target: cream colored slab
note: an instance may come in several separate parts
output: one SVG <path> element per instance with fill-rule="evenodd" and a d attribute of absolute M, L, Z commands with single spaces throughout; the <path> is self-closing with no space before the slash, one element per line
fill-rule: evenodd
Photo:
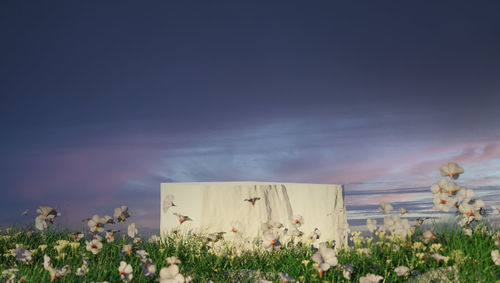
<path fill-rule="evenodd" d="M 225 239 L 231 239 L 231 222 L 238 221 L 244 226 L 245 237 L 256 237 L 261 236 L 261 223 L 271 220 L 278 221 L 291 230 L 293 226 L 291 219 L 293 215 L 299 214 L 303 216 L 305 222 L 299 229 L 307 235 L 317 228 L 321 231 L 321 241 L 335 240 L 337 247 L 344 245 L 346 240 L 346 231 L 338 228 L 347 225 L 346 211 L 342 185 L 326 184 L 282 183 L 266 182 L 195 182 L 191 183 L 161 183 L 161 193 L 162 207 L 167 195 L 172 195 L 176 206 L 161 212 L 161 225 L 160 230 L 162 234 L 179 229 L 183 231 L 193 230 L 198 231 L 202 230 L 208 233 L 217 232 L 226 232 Z M 193 220 L 179 224 L 178 219 L 173 212 L 188 216 Z M 254 206 L 244 199 L 259 197 Z"/>

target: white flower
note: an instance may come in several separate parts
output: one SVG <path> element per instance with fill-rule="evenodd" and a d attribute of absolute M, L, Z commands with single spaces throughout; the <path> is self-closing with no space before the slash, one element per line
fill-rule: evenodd
<path fill-rule="evenodd" d="M 64 276 L 69 273 L 70 273 L 71 268 L 67 265 L 60 268 L 56 269 L 49 267 L 47 270 L 49 271 L 51 279 L 51 281 L 53 281 L 57 278 L 63 277 Z"/>
<path fill-rule="evenodd" d="M 114 237 L 116 232 L 118 232 L 118 230 L 106 230 L 106 232 L 105 237 L 108 243 L 112 242 L 116 239 Z"/>
<path fill-rule="evenodd" d="M 319 250 L 312 256 L 312 260 L 317 263 L 316 264 L 312 266 L 322 275 L 323 272 L 328 270 L 331 266 L 336 266 L 338 263 L 338 261 L 334 250 L 323 245 L 320 245 Z"/>
<path fill-rule="evenodd" d="M 49 206 L 40 206 L 38 210 L 37 208 L 37 212 L 41 214 L 43 216 L 44 220 L 48 220 L 49 221 L 53 224 L 55 217 L 62 215 L 55 210 L 55 209 Z"/>
<path fill-rule="evenodd" d="M 141 261 L 141 267 L 143 270 L 145 276 L 147 276 L 151 277 L 155 276 L 156 268 L 156 264 L 153 263 L 151 259 L 145 258 L 144 257 Z"/>
<path fill-rule="evenodd" d="M 495 265 L 500 265 L 500 254 L 499 250 L 494 250 L 492 251 L 491 252 L 491 257 Z"/>
<path fill-rule="evenodd" d="M 294 215 L 292 218 L 292 222 L 295 227 L 299 227 L 303 225 L 304 221 L 302 216 L 300 215 Z"/>
<path fill-rule="evenodd" d="M 82 259 L 83 262 L 81 267 L 77 269 L 75 275 L 80 276 L 85 276 L 85 275 L 88 271 L 88 266 L 92 265 L 91 264 L 89 260 L 84 257 Z"/>
<path fill-rule="evenodd" d="M 106 215 L 103 217 L 105 221 L 105 224 L 115 224 L 114 220 L 111 216 L 107 215 Z"/>
<path fill-rule="evenodd" d="M 313 241 L 316 240 L 318 240 L 320 238 L 321 234 L 320 230 L 317 228 L 315 228 L 313 232 L 308 235 L 308 238 Z"/>
<path fill-rule="evenodd" d="M 277 221 L 273 220 L 270 220 L 261 224 L 261 228 L 263 233 L 266 231 L 271 231 L 276 232 L 283 227 L 283 224 Z"/>
<path fill-rule="evenodd" d="M 147 258 L 149 254 L 144 250 L 140 250 L 136 251 L 136 256 L 142 259 L 146 259 Z"/>
<path fill-rule="evenodd" d="M 215 232 L 210 234 L 209 234 L 206 239 L 209 242 L 215 243 L 222 239 L 223 239 L 223 234 L 226 232 Z"/>
<path fill-rule="evenodd" d="M 15 252 L 16 258 L 18 262 L 31 262 L 32 258 L 32 252 L 28 250 L 23 249 L 19 247 L 20 248 L 16 248 Z"/>
<path fill-rule="evenodd" d="M 367 222 L 366 225 L 369 231 L 372 233 L 376 230 L 377 227 L 376 224 L 377 221 L 374 218 L 373 220 L 369 218 L 367 218 Z"/>
<path fill-rule="evenodd" d="M 469 202 L 475 195 L 475 193 L 473 189 L 463 189 L 458 192 L 456 198 L 458 203 L 459 202 Z"/>
<path fill-rule="evenodd" d="M 435 236 L 431 230 L 427 230 L 423 232 L 423 237 L 428 240 L 430 239 L 434 239 L 435 237 Z"/>
<path fill-rule="evenodd" d="M 122 248 L 122 255 L 123 253 L 130 254 L 131 254 L 132 250 L 132 245 L 130 244 L 124 244 Z"/>
<path fill-rule="evenodd" d="M 118 222 L 123 222 L 127 220 L 130 216 L 130 214 L 128 210 L 128 207 L 123 205 L 124 206 L 119 207 L 114 209 L 114 213 L 113 215 L 115 219 L 117 219 Z"/>
<path fill-rule="evenodd" d="M 146 241 L 149 243 L 159 243 L 161 239 L 157 235 L 153 235 Z"/>
<path fill-rule="evenodd" d="M 281 247 L 281 243 L 279 241 L 279 235 L 276 233 L 270 230 L 263 232 L 263 246 L 267 251 L 271 251 L 276 248 L 280 248 Z"/>
<path fill-rule="evenodd" d="M 400 266 L 396 268 L 395 269 L 394 271 L 400 276 L 407 276 L 409 273 L 409 268 L 405 266 Z"/>
<path fill-rule="evenodd" d="M 134 238 L 135 236 L 138 232 L 138 231 L 135 226 L 135 223 L 131 223 L 128 227 L 128 231 L 127 233 L 129 237 Z"/>
<path fill-rule="evenodd" d="M 422 226 L 424 221 L 430 218 L 426 217 L 419 217 L 417 218 L 416 219 L 416 220 L 419 226 Z"/>
<path fill-rule="evenodd" d="M 463 229 L 464 234 L 468 236 L 471 236 L 472 234 L 472 230 L 468 228 L 464 228 L 466 229 Z"/>
<path fill-rule="evenodd" d="M 159 282 L 162 283 L 180 283 L 184 282 L 184 277 L 183 275 L 179 273 L 179 267 L 176 265 L 170 265 L 170 266 L 162 268 L 160 271 L 159 276 L 160 274 Z"/>
<path fill-rule="evenodd" d="M 102 232 L 104 231 L 104 224 L 106 223 L 106 219 L 96 214 L 95 214 L 87 223 L 90 229 L 90 231 L 95 232 L 95 231 Z"/>
<path fill-rule="evenodd" d="M 434 254 L 430 256 L 434 258 L 438 261 L 438 262 L 442 260 L 446 263 L 449 259 L 449 257 L 441 255 L 442 254 L 434 253 Z"/>
<path fill-rule="evenodd" d="M 440 167 L 440 171 L 442 176 L 447 176 L 453 179 L 458 179 L 459 175 L 463 173 L 464 173 L 464 169 L 459 166 L 458 164 L 454 163 L 449 163 L 448 166 L 442 166 Z"/>
<path fill-rule="evenodd" d="M 242 235 L 244 231 L 243 226 L 240 221 L 233 221 L 230 223 L 231 227 L 231 232 L 236 233 L 238 235 Z"/>
<path fill-rule="evenodd" d="M 177 257 L 173 256 L 169 257 L 168 256 L 166 260 L 168 264 L 169 265 L 174 265 L 181 264 L 181 262 Z"/>
<path fill-rule="evenodd" d="M 383 278 L 382 276 L 369 273 L 364 276 L 359 278 L 359 283 L 377 283 L 381 280 L 383 280 Z"/>
<path fill-rule="evenodd" d="M 136 244 L 142 243 L 142 239 L 139 237 L 134 237 L 133 239 L 133 243 Z"/>
<path fill-rule="evenodd" d="M 446 179 L 441 179 L 436 186 L 436 184 L 435 184 L 431 186 L 431 190 L 433 194 L 443 193 L 447 193 L 450 196 L 454 195 L 458 192 L 462 190 L 462 188 L 455 183 L 451 182 Z"/>
<path fill-rule="evenodd" d="M 432 184 L 434 185 L 431 185 L 430 189 L 433 194 L 442 193 L 443 191 L 441 187 L 437 184 Z"/>
<path fill-rule="evenodd" d="M 174 196 L 170 194 L 167 194 L 163 202 L 162 209 L 163 207 L 164 214 L 165 212 L 166 214 L 170 207 L 172 207 L 176 206 L 173 201 L 174 200 Z"/>
<path fill-rule="evenodd" d="M 343 265 L 342 268 L 343 276 L 344 278 L 349 280 L 351 279 L 351 275 L 353 271 L 353 264 L 352 262 L 348 265 Z"/>
<path fill-rule="evenodd" d="M 391 204 L 383 202 L 380 202 L 379 206 L 379 210 L 382 211 L 383 211 L 387 214 L 391 211 L 393 210 L 393 206 Z"/>
<path fill-rule="evenodd" d="M 46 255 L 44 255 L 44 260 L 43 265 L 44 269 L 49 270 L 49 268 L 51 268 L 53 263 L 50 257 Z"/>
<path fill-rule="evenodd" d="M 125 281 L 129 282 L 132 280 L 133 276 L 132 271 L 133 273 L 133 269 L 131 265 L 126 263 L 125 261 L 121 261 L 118 269 L 122 280 Z"/>
<path fill-rule="evenodd" d="M 80 241 L 84 236 L 84 234 L 80 232 L 74 232 L 67 235 L 72 238 L 75 241 Z"/>
<path fill-rule="evenodd" d="M 3 271 L 2 272 L 1 277 L 5 278 L 8 277 L 5 282 L 8 283 L 12 283 L 16 282 L 15 279 L 19 274 L 19 270 L 16 268 L 10 268 L 12 269 L 7 269 Z M 23 280 L 21 279 L 17 282 L 21 282 Z M 4 282 L 3 280 L 2 282 Z"/>
<path fill-rule="evenodd" d="M 470 222 L 471 224 L 473 220 L 474 222 L 474 216 L 470 216 L 464 215 L 464 217 L 457 223 L 461 226 L 466 226 L 470 225 Z"/>
<path fill-rule="evenodd" d="M 473 206 L 475 210 L 480 210 L 480 209 L 485 207 L 485 204 L 483 200 L 478 199 L 474 202 Z"/>
<path fill-rule="evenodd" d="M 85 276 L 88 271 L 88 267 L 85 265 L 80 266 L 82 267 L 77 268 L 76 272 L 75 273 L 76 276 L 80 276 L 81 277 Z"/>
<path fill-rule="evenodd" d="M 394 229 L 393 234 L 398 235 L 404 237 L 406 237 L 411 226 L 409 225 L 408 220 L 409 219 L 399 219 L 396 223 Z"/>
<path fill-rule="evenodd" d="M 94 239 L 90 241 L 86 241 L 86 250 L 87 250 L 93 253 L 93 254 L 97 254 L 102 248 L 103 247 L 102 242 L 96 239 Z"/>
<path fill-rule="evenodd" d="M 438 194 L 434 194 L 434 198 L 433 199 L 434 205 L 433 209 L 440 211 L 448 212 L 450 209 L 454 204 L 453 200 L 450 197 L 447 193 L 440 193 Z"/>
<path fill-rule="evenodd" d="M 43 215 L 40 215 L 35 218 L 35 227 L 39 230 L 45 230 L 47 228 L 47 224 L 45 220 Z"/>

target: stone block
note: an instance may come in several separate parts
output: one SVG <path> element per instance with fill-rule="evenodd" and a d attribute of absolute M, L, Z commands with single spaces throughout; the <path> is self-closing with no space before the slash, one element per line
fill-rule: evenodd
<path fill-rule="evenodd" d="M 346 210 L 342 185 L 324 184 L 257 182 L 188 182 L 186 183 L 161 183 L 161 222 L 160 231 L 162 235 L 177 230 L 186 232 L 190 230 L 201 231 L 206 233 L 225 232 L 225 240 L 237 240 L 231 235 L 232 223 L 238 220 L 243 228 L 244 237 L 250 238 L 262 236 L 262 223 L 272 221 L 281 223 L 287 228 L 292 230 L 294 226 L 293 215 L 302 215 L 304 224 L 298 228 L 306 236 L 317 228 L 321 231 L 320 241 L 334 240 L 339 248 L 346 243 L 346 229 L 347 225 Z M 191 220 L 182 221 L 181 215 L 189 217 Z M 168 205 L 173 196 L 174 207 Z"/>

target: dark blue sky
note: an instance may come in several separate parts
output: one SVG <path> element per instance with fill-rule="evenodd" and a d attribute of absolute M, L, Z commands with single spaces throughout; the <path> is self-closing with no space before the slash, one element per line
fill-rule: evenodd
<path fill-rule="evenodd" d="M 97 213 L 111 213 L 115 205 L 128 204 L 140 227 L 155 227 L 159 222 L 159 183 L 166 181 L 213 181 L 250 180 L 347 184 L 345 189 L 373 191 L 427 186 L 438 180 L 438 167 L 450 161 L 459 162 L 467 170 L 463 180 L 470 186 L 500 186 L 500 94 L 500 4 L 496 2 L 440 1 L 399 2 L 395 1 L 317 2 L 291 1 L 174 1 L 108 1 L 104 2 L 60 1 L 3 1 L 0 5 L 0 126 L 0 176 L 3 180 L 0 223 L 18 222 L 21 211 L 41 205 L 52 205 L 62 210 L 64 223 L 71 224 Z"/>

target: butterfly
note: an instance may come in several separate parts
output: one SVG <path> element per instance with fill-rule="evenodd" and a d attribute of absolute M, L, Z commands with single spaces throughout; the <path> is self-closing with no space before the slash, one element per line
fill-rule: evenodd
<path fill-rule="evenodd" d="M 246 199 L 243 201 L 247 201 L 251 203 L 252 205 L 253 206 L 254 206 L 256 201 L 262 199 L 259 197 L 253 197 L 255 198 Z"/>
<path fill-rule="evenodd" d="M 401 207 L 400 206 L 401 214 L 401 215 L 406 214 L 408 212 L 405 208 Z"/>
<path fill-rule="evenodd" d="M 422 226 L 424 221 L 430 218 L 427 217 L 419 217 L 416 219 L 419 225 Z"/>
<path fill-rule="evenodd" d="M 174 215 L 178 217 L 179 223 L 181 224 L 186 221 L 191 221 L 193 220 L 189 217 L 184 215 L 182 215 L 178 213 L 173 213 Z"/>

